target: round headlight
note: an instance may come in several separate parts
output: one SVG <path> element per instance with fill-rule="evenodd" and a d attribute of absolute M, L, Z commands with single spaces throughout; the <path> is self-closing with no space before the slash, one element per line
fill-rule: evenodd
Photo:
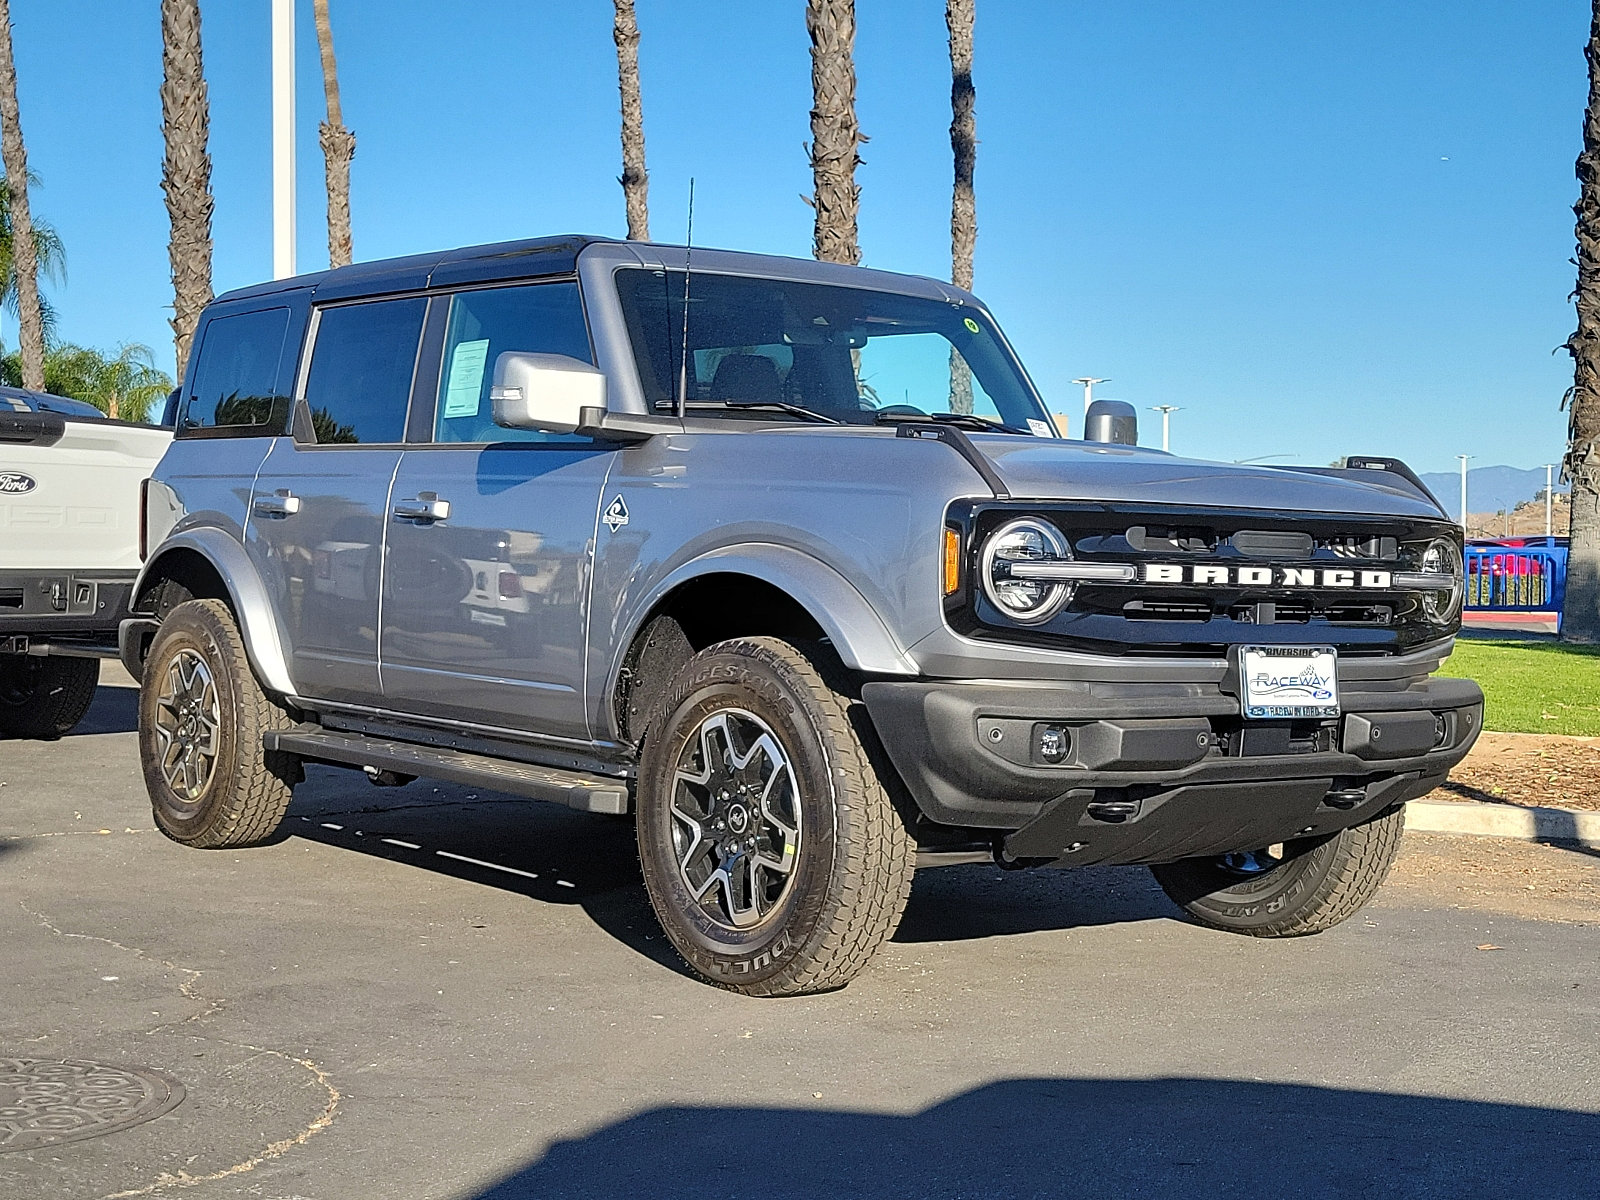
<path fill-rule="evenodd" d="M 987 598 L 1007 617 L 1018 622 L 1032 624 L 1049 620 L 1067 603 L 1076 587 L 1075 583 L 1018 577 L 1012 573 L 1012 565 L 1034 561 L 1071 559 L 1072 554 L 1065 540 L 1053 526 L 1041 520 L 1022 518 L 1007 523 L 995 531 L 985 543 L 981 563 L 981 579 Z"/>
<path fill-rule="evenodd" d="M 1429 543 L 1422 554 L 1420 565 L 1422 574 L 1441 576 L 1438 589 L 1422 591 L 1422 602 L 1425 613 L 1436 624 L 1447 624 L 1454 620 L 1461 610 L 1465 589 L 1463 558 L 1460 549 L 1450 539 L 1440 538 Z"/>

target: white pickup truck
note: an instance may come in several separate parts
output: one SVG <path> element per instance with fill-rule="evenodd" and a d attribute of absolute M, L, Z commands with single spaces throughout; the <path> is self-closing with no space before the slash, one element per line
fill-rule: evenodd
<path fill-rule="evenodd" d="M 0 386 L 0 737 L 57 737 L 73 728 L 86 712 L 97 684 L 100 657 L 115 657 L 118 624 L 127 613 L 129 594 L 140 564 L 141 489 L 171 441 L 170 429 L 109 420 L 82 401 Z"/>

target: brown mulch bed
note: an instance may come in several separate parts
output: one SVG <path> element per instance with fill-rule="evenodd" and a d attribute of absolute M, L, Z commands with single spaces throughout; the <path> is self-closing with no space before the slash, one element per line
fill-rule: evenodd
<path fill-rule="evenodd" d="M 1549 806 L 1600 811 L 1600 738 L 1484 731 L 1470 753 L 1451 774 L 1447 783 L 1424 797 L 1431 800 L 1469 800 L 1529 806 Z"/>

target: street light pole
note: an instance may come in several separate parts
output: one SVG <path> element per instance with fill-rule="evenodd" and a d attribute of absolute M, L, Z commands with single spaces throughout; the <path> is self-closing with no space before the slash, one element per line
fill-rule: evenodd
<path fill-rule="evenodd" d="M 1543 464 L 1547 476 L 1545 494 L 1545 535 L 1548 539 L 1553 534 L 1552 522 L 1552 507 L 1553 499 L 1552 494 L 1553 482 L 1552 475 L 1554 464 Z"/>
<path fill-rule="evenodd" d="M 1456 456 L 1460 461 L 1460 488 L 1461 524 L 1465 535 L 1467 528 L 1468 474 L 1468 461 L 1473 456 L 1462 454 Z"/>
<path fill-rule="evenodd" d="M 1084 409 L 1086 417 L 1093 398 L 1092 391 L 1095 384 L 1112 381 L 1110 379 L 1102 378 L 1083 377 L 1071 381 L 1084 387 Z"/>
<path fill-rule="evenodd" d="M 1156 411 L 1162 413 L 1162 441 L 1161 448 L 1164 452 L 1169 451 L 1169 433 L 1170 413 L 1181 410 L 1181 406 L 1169 405 L 1150 406 L 1152 411 Z"/>
<path fill-rule="evenodd" d="M 275 279 L 295 275 L 294 61 L 294 0 L 271 0 L 271 64 L 273 260 Z"/>

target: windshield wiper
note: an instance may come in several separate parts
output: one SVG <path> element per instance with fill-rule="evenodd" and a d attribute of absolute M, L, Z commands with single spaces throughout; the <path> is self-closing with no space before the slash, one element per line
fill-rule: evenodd
<path fill-rule="evenodd" d="M 838 419 L 795 405 L 778 401 L 752 401 L 729 400 L 709 402 L 689 402 L 684 405 L 685 410 L 715 411 L 724 409 L 770 411 L 781 412 L 826 424 L 843 424 Z M 655 407 L 676 408 L 673 401 L 657 401 Z"/>
<path fill-rule="evenodd" d="M 915 415 L 903 412 L 878 412 L 875 417 L 875 423 L 888 424 L 931 422 L 987 432 L 1001 432 L 1033 437 L 1031 431 L 1020 429 L 973 414 L 942 412 Z"/>

